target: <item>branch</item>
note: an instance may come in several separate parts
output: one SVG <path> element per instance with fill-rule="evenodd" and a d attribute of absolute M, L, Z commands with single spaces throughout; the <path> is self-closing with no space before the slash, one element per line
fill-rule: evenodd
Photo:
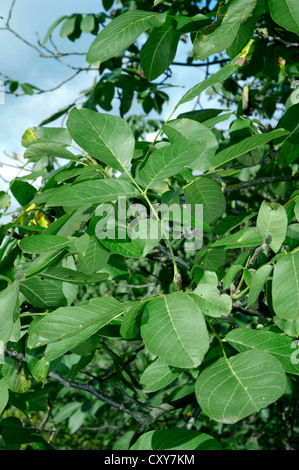
<path fill-rule="evenodd" d="M 262 184 L 266 184 L 274 182 L 283 181 L 293 181 L 299 179 L 299 175 L 298 173 L 294 175 L 280 175 L 269 177 L 263 177 L 253 180 L 238 183 L 234 185 L 228 186 L 225 187 L 223 191 L 226 192 L 230 192 L 250 187 L 255 186 Z"/>
<path fill-rule="evenodd" d="M 213 62 L 203 63 L 198 64 L 194 63 L 175 62 L 172 62 L 172 65 L 181 66 L 186 66 L 199 67 L 203 67 L 210 66 L 216 64 L 220 64 L 225 63 L 230 61 L 230 59 L 220 59 L 222 60 L 217 60 Z"/>
<path fill-rule="evenodd" d="M 103 394 L 97 389 L 91 385 L 72 381 L 61 376 L 54 371 L 49 373 L 48 377 L 64 386 L 88 392 L 105 403 L 129 415 L 139 423 L 138 429 L 143 433 L 146 428 L 153 423 L 163 415 L 168 412 L 175 410 L 174 406 L 167 403 L 159 405 L 158 407 L 152 407 L 150 413 L 142 413 L 126 407 L 124 405 L 117 402 L 113 399 Z M 5 348 L 5 355 L 13 358 L 22 363 L 26 364 L 27 362 L 25 356 L 21 353 L 19 353 L 9 348 Z M 140 405 L 144 405 L 138 402 Z"/>
<path fill-rule="evenodd" d="M 159 243 L 156 246 L 156 248 L 160 251 L 170 260 L 172 260 L 172 257 L 170 251 L 164 247 Z M 184 260 L 177 256 L 173 257 L 175 258 L 176 263 L 183 267 L 185 269 L 189 271 L 190 269 L 190 267 Z"/>
<path fill-rule="evenodd" d="M 286 46 L 287 47 L 299 47 L 299 43 L 292 43 L 287 41 L 283 39 L 278 36 L 270 36 L 264 33 L 263 31 L 256 29 L 255 32 L 261 38 L 271 42 L 278 42 Z"/>
<path fill-rule="evenodd" d="M 261 245 L 258 247 L 256 249 L 253 255 L 250 259 L 247 266 L 247 269 L 251 269 L 249 268 L 252 267 L 254 263 L 260 254 L 267 251 L 269 247 L 270 238 L 271 238 L 269 234 L 266 234 L 263 241 L 262 245 Z"/>
<path fill-rule="evenodd" d="M 96 388 L 89 384 L 85 384 L 69 380 L 61 376 L 54 371 L 49 373 L 48 377 L 64 386 L 88 392 L 90 393 L 100 400 L 109 405 L 119 410 L 124 412 L 134 418 L 138 423 L 144 423 L 147 419 L 147 415 L 131 409 L 124 406 L 124 405 L 117 402 L 113 399 L 104 395 Z M 13 350 L 6 347 L 4 354 L 15 359 L 18 361 L 27 364 L 26 359 L 24 355 Z"/>

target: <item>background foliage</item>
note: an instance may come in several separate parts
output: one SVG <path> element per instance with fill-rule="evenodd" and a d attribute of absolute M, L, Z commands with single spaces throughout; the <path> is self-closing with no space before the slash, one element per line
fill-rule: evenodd
<path fill-rule="evenodd" d="M 73 103 L 25 131 L 21 141 L 30 174 L 12 180 L 7 191 L 0 191 L 0 216 L 12 216 L 0 226 L 0 333 L 1 355 L 0 375 L 1 445 L 4 450 L 15 449 L 295 449 L 298 438 L 298 401 L 299 265 L 298 115 L 299 10 L 295 1 L 268 0 L 190 1 L 104 1 L 100 12 L 59 17 L 36 45 L 27 45 L 73 69 L 71 79 L 84 71 L 99 70 L 93 86 L 80 95 L 80 105 Z M 104 203 L 114 204 L 117 215 L 120 208 L 115 202 L 119 195 L 125 196 L 128 206 L 138 202 L 151 211 L 157 203 L 203 205 L 203 245 L 196 251 L 187 238 L 174 239 L 176 217 L 170 223 L 170 239 L 164 239 L 161 217 L 154 212 L 159 235 L 153 239 L 99 239 L 97 235 L 105 219 Z M 206 78 L 184 93 L 166 120 L 159 119 L 172 90 L 171 72 L 173 64 L 182 67 L 182 75 L 204 66 Z M 69 55 L 55 48 L 55 33 L 74 43 L 85 33 L 91 37 L 84 67 L 65 63 Z M 4 92 L 18 96 L 23 93 L 31 95 L 52 91 L 6 77 Z M 182 63 L 176 60 L 177 48 L 181 41 L 192 44 L 192 52 Z M 202 107 L 201 96 L 218 99 L 217 107 Z M 13 34 L 19 34 L 11 28 L 14 0 L 4 27 Z M 146 231 L 148 219 L 139 218 L 135 230 Z M 11 195 L 20 207 L 10 214 Z M 120 114 L 110 113 L 116 101 Z M 180 107 L 189 103 L 189 111 L 180 112 Z M 65 125 L 56 124 L 60 117 Z"/>

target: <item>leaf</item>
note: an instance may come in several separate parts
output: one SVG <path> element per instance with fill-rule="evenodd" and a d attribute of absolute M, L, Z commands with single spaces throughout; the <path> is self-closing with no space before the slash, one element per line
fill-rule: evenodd
<path fill-rule="evenodd" d="M 80 25 L 81 31 L 87 33 L 91 33 L 94 29 L 96 25 L 96 23 L 94 15 L 90 14 L 82 18 Z"/>
<path fill-rule="evenodd" d="M 149 29 L 160 26 L 166 19 L 166 13 L 162 14 L 137 10 L 132 10 L 120 15 L 112 21 L 100 32 L 91 45 L 87 53 L 86 60 L 91 64 L 99 62 L 101 63 L 117 55 L 137 40 L 140 35 Z"/>
<path fill-rule="evenodd" d="M 253 275 L 247 302 L 247 306 L 251 305 L 255 302 L 259 295 L 265 283 L 269 277 L 273 268 L 273 266 L 269 264 L 265 264 L 258 269 L 257 270 Z"/>
<path fill-rule="evenodd" d="M 161 389 L 165 387 L 172 382 L 180 375 L 181 369 L 169 366 L 162 361 L 161 358 L 158 358 L 148 366 L 142 374 L 139 382 L 145 386 L 145 392 L 154 392 Z"/>
<path fill-rule="evenodd" d="M 71 35 L 74 32 L 76 24 L 76 15 L 69 17 L 67 17 L 62 26 L 60 32 L 60 37 L 64 38 Z"/>
<path fill-rule="evenodd" d="M 40 142 L 42 143 L 37 143 L 27 148 L 24 154 L 24 158 L 27 158 L 33 161 L 37 161 L 43 157 L 53 157 L 62 159 L 66 159 L 71 161 L 80 162 L 81 157 L 75 155 L 69 151 L 62 145 L 52 143 L 48 143 Z"/>
<path fill-rule="evenodd" d="M 211 75 L 205 80 L 194 86 L 185 93 L 178 103 L 175 109 L 176 109 L 181 105 L 187 102 L 192 100 L 201 94 L 205 90 L 212 86 L 224 81 L 232 75 L 244 65 L 247 63 L 250 57 L 252 47 L 252 43 L 253 42 L 249 41 L 248 45 L 244 48 L 240 54 L 227 64 L 215 73 Z"/>
<path fill-rule="evenodd" d="M 143 71 L 148 80 L 154 80 L 160 76 L 172 63 L 175 57 L 178 43 L 180 38 L 180 33 L 177 32 L 175 22 L 172 18 L 167 17 L 164 23 L 160 26 L 153 29 L 144 45 L 140 51 L 140 60 Z"/>
<path fill-rule="evenodd" d="M 100 113 L 87 109 L 81 109 L 73 108 L 69 114 L 67 122 L 67 127 L 72 137 L 77 144 L 92 156 L 104 162 L 113 168 L 120 171 L 128 170 L 134 153 L 135 141 L 133 133 L 130 126 L 125 120 L 120 117 L 112 115 Z"/>
<path fill-rule="evenodd" d="M 36 188 L 28 182 L 15 178 L 11 184 L 10 186 L 10 190 L 15 198 L 21 206 L 25 206 L 29 204 L 37 192 Z"/>
<path fill-rule="evenodd" d="M 191 205 L 199 204 L 203 204 L 203 221 L 209 224 L 213 223 L 222 216 L 225 211 L 226 207 L 226 201 L 224 196 L 218 183 L 208 177 L 201 177 L 200 179 L 191 183 L 185 190 L 185 200 L 187 204 L 193 204 Z"/>
<path fill-rule="evenodd" d="M 237 143 L 227 147 L 223 150 L 217 153 L 212 160 L 213 169 L 215 169 L 242 155 L 266 144 L 280 137 L 286 136 L 290 133 L 282 129 L 278 129 L 262 134 L 256 135 L 248 137 Z"/>
<path fill-rule="evenodd" d="M 236 36 L 230 46 L 226 48 L 226 54 L 231 58 L 235 57 L 243 48 L 248 42 L 252 38 L 256 24 L 258 21 L 261 14 L 257 14 L 255 10 L 249 19 L 248 18 L 245 22 L 241 22 L 238 32 Z"/>
<path fill-rule="evenodd" d="M 226 249 L 233 249 L 238 248 L 259 246 L 263 243 L 263 239 L 257 231 L 255 227 L 250 227 L 245 229 L 237 231 L 237 232 L 231 235 L 225 236 L 227 237 L 220 238 L 214 243 L 213 247 L 220 246 L 225 246 Z"/>
<path fill-rule="evenodd" d="M 280 258 L 278 260 L 274 267 L 272 289 L 273 308 L 276 314 L 283 319 L 288 320 L 294 320 L 299 317 L 299 251 L 286 254 Z"/>
<path fill-rule="evenodd" d="M 149 156 L 143 165 L 139 168 L 138 173 L 139 180 L 142 185 L 147 188 L 153 187 L 168 178 L 182 171 L 184 167 L 190 165 L 198 156 L 204 152 L 205 145 L 196 141 L 184 142 L 186 141 L 181 141 L 175 145 L 170 144 L 153 151 Z"/>
<path fill-rule="evenodd" d="M 216 273 L 214 272 L 205 271 L 202 279 L 193 292 L 195 295 L 194 300 L 199 306 L 202 313 L 209 316 L 213 317 L 217 317 L 226 316 L 230 314 L 232 306 L 232 300 L 229 295 L 220 293 L 217 287 L 218 283 L 218 279 Z"/>
<path fill-rule="evenodd" d="M 299 364 L 292 364 L 291 359 L 292 339 L 280 334 L 269 331 L 259 330 L 253 330 L 242 328 L 238 328 L 231 331 L 226 335 L 225 340 L 240 352 L 252 349 L 255 350 L 262 350 L 268 352 L 280 362 L 287 373 L 299 375 Z"/>
<path fill-rule="evenodd" d="M 282 27 L 299 35 L 299 6 L 297 0 L 269 0 L 270 12 L 273 20 Z"/>
<path fill-rule="evenodd" d="M 10 357 L 5 357 L 3 365 L 0 365 L 0 369 L 1 373 L 5 379 L 7 388 L 14 392 L 19 393 L 23 393 L 27 391 L 31 386 L 31 382 L 26 376 L 23 368 L 21 368 L 16 360 Z"/>
<path fill-rule="evenodd" d="M 53 143 L 59 145 L 70 145 L 72 140 L 67 129 L 63 128 L 49 127 L 31 127 L 26 130 L 22 137 L 21 144 L 26 148 L 34 144 L 43 143 Z"/>
<path fill-rule="evenodd" d="M 206 32 L 204 28 L 198 32 L 193 44 L 193 53 L 196 60 L 206 60 L 211 54 L 216 54 L 225 50 L 232 45 L 242 24 L 250 15 L 256 6 L 257 0 L 230 0 L 225 4 L 224 9 L 220 8 L 218 18 L 223 18 L 219 26 L 217 20 L 214 25 L 215 29 L 211 33 Z"/>
<path fill-rule="evenodd" d="M 143 257 L 143 253 L 144 247 L 139 245 L 133 244 L 129 237 L 125 239 L 109 239 L 109 238 L 101 240 L 102 245 L 114 253 L 119 254 L 126 257 L 141 258 Z"/>
<path fill-rule="evenodd" d="M 145 306 L 145 303 L 137 302 L 132 307 L 127 309 L 124 313 L 123 319 L 121 324 L 120 331 L 121 336 L 126 339 L 131 339 L 135 338 L 138 334 L 140 329 L 141 317 L 143 310 Z"/>
<path fill-rule="evenodd" d="M 294 337 L 298 337 L 299 335 L 299 317 L 294 320 L 286 320 L 276 315 L 275 315 L 273 319 L 274 323 L 283 331 L 289 336 Z"/>
<path fill-rule="evenodd" d="M 259 210 L 257 218 L 257 228 L 260 234 L 264 238 L 268 233 L 271 237 L 269 244 L 270 247 L 276 254 L 281 247 L 281 246 L 286 236 L 288 223 L 288 220 L 286 212 L 283 206 L 278 203 L 270 203 L 263 201 Z"/>
<path fill-rule="evenodd" d="M 22 251 L 26 253 L 37 254 L 54 250 L 59 250 L 65 247 L 72 242 L 71 240 L 65 237 L 58 236 L 54 235 L 46 235 L 33 235 L 24 238 L 20 240 L 19 245 Z"/>
<path fill-rule="evenodd" d="M 196 431 L 180 429 L 160 429 L 162 430 L 151 431 L 147 432 L 139 437 L 137 441 L 130 448 L 130 450 L 221 450 L 221 447 L 215 439 L 207 434 Z M 186 459 L 184 463 L 187 463 Z"/>
<path fill-rule="evenodd" d="M 63 20 L 67 18 L 67 16 L 65 15 L 63 16 L 62 16 L 55 21 L 48 30 L 46 34 L 42 43 L 42 45 L 43 47 L 50 38 L 54 30 Z"/>
<path fill-rule="evenodd" d="M 9 393 L 8 388 L 6 382 L 6 380 L 2 378 L 1 380 L 0 378 L 0 413 L 1 415 L 6 406 L 8 402 L 9 397 Z"/>
<path fill-rule="evenodd" d="M 66 282 L 72 284 L 79 285 L 96 284 L 105 280 L 110 276 L 105 273 L 99 273 L 91 274 L 87 275 L 81 272 L 71 269 L 63 267 L 56 266 L 46 270 L 48 271 L 41 272 L 39 276 L 43 279 L 43 278 L 53 280 L 57 280 L 62 282 Z"/>
<path fill-rule="evenodd" d="M 286 384 L 286 377 L 282 365 L 271 355 L 267 352 L 262 351 L 250 350 L 238 354 L 229 358 L 225 357 L 219 359 L 210 366 L 200 373 L 195 386 L 195 391 L 198 402 L 202 409 L 209 417 L 215 421 L 228 424 L 232 424 L 256 412 L 274 402 L 285 392 Z"/>
<path fill-rule="evenodd" d="M 85 255 L 78 255 L 78 267 L 80 271 L 87 275 L 91 275 L 97 271 L 98 271 L 105 267 L 109 259 L 110 255 L 109 251 L 105 247 L 100 244 L 95 236 L 91 236 L 89 244 Z"/>
<path fill-rule="evenodd" d="M 57 190 L 56 193 L 49 197 L 49 199 L 46 204 L 47 207 L 62 206 L 71 209 L 79 208 L 88 203 L 91 204 L 100 204 L 104 202 L 111 202 L 118 199 L 118 197 L 134 197 L 140 193 L 134 185 L 124 180 L 111 179 L 109 180 L 97 180 L 87 181 L 63 188 Z"/>
<path fill-rule="evenodd" d="M 15 281 L 0 293 L 0 322 L 1 326 L 0 333 L 0 341 L 6 344 L 10 339 L 13 333 L 14 324 L 17 318 L 19 311 L 19 283 Z"/>
<path fill-rule="evenodd" d="M 190 168 L 203 172 L 208 171 L 211 167 L 210 162 L 210 158 L 214 156 L 215 152 L 219 145 L 214 133 L 203 124 L 191 119 L 187 119 L 182 117 L 182 118 L 171 121 L 163 125 L 163 130 L 172 144 L 177 144 L 184 139 L 186 142 L 191 141 L 197 141 L 205 145 L 205 152 L 200 151 L 199 157 L 190 164 Z"/>
<path fill-rule="evenodd" d="M 209 339 L 207 330 L 203 316 L 198 306 L 189 298 L 182 293 L 176 292 L 169 295 L 164 295 L 158 298 L 150 300 L 147 304 L 142 317 L 141 334 L 146 346 L 153 355 L 160 356 L 165 363 L 170 366 L 184 368 L 198 367 L 209 347 Z"/>
<path fill-rule="evenodd" d="M 71 349 L 72 349 L 85 341 L 102 328 L 121 316 L 124 310 L 123 305 L 112 297 L 102 297 L 93 299 L 87 303 L 83 302 L 75 306 L 60 308 L 31 323 L 29 330 L 29 337 L 27 343 L 29 349 L 45 345 L 48 345 L 45 354 L 45 358 L 50 361 L 55 359 Z"/>
<path fill-rule="evenodd" d="M 43 280 L 35 277 L 24 281 L 20 282 L 20 290 L 29 303 L 34 306 L 43 309 L 47 309 L 55 307 L 63 306 L 67 306 L 67 300 L 63 293 L 62 289 L 59 285 L 49 281 Z"/>
<path fill-rule="evenodd" d="M 6 192 L 4 191 L 0 191 L 0 210 L 2 210 L 5 212 L 11 205 L 11 199 L 10 195 Z"/>

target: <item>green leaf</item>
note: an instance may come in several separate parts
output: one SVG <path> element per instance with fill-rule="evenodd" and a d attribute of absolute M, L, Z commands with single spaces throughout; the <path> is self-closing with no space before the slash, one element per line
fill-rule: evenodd
<path fill-rule="evenodd" d="M 176 109 L 181 105 L 192 100 L 198 96 L 204 91 L 212 86 L 224 81 L 232 75 L 248 62 L 252 51 L 252 43 L 249 41 L 248 45 L 244 48 L 242 52 L 230 62 L 223 67 L 215 73 L 211 75 L 205 80 L 194 86 L 186 92 L 180 100 L 176 107 Z"/>
<path fill-rule="evenodd" d="M 71 145 L 71 139 L 68 130 L 63 128 L 47 127 L 31 127 L 26 130 L 22 137 L 22 141 L 21 142 L 22 146 L 27 148 L 33 144 L 42 143 L 40 142 L 47 143 L 55 143 L 58 145 Z"/>
<path fill-rule="evenodd" d="M 120 15 L 108 24 L 98 35 L 89 48 L 86 59 L 91 64 L 99 62 L 101 63 L 117 55 L 124 50 L 130 45 L 134 43 L 142 33 L 152 28 L 160 26 L 166 19 L 166 13 L 162 14 L 137 10 L 132 10 Z"/>
<path fill-rule="evenodd" d="M 0 414 L 2 413 L 6 406 L 8 402 L 9 397 L 9 393 L 6 381 L 4 378 L 0 379 Z"/>
<path fill-rule="evenodd" d="M 140 381 L 145 387 L 145 392 L 154 392 L 163 388 L 167 386 L 179 376 L 181 369 L 169 366 L 162 361 L 161 358 L 158 358 L 148 366 L 145 370 L 141 376 Z"/>
<path fill-rule="evenodd" d="M 37 161 L 43 157 L 53 157 L 62 159 L 66 159 L 71 161 L 80 162 L 81 157 L 75 155 L 71 152 L 67 150 L 64 146 L 56 143 L 48 143 L 40 142 L 42 143 L 37 143 L 27 148 L 24 154 L 24 158 L 27 158 L 33 161 Z"/>
<path fill-rule="evenodd" d="M 232 424 L 256 412 L 274 402 L 285 392 L 286 386 L 286 377 L 282 365 L 271 355 L 267 352 L 259 350 L 249 350 L 228 358 L 223 357 L 201 372 L 196 382 L 195 391 L 198 402 L 204 412 L 212 419 L 220 423 Z"/>
<path fill-rule="evenodd" d="M 282 129 L 277 129 L 263 134 L 256 135 L 248 137 L 237 143 L 229 146 L 215 155 L 211 162 L 214 169 L 224 165 L 230 161 L 242 155 L 266 144 L 278 138 L 285 136 L 289 134 L 289 132 Z"/>
<path fill-rule="evenodd" d="M 23 393 L 30 389 L 31 385 L 30 381 L 26 376 L 23 368 L 21 368 L 16 360 L 10 357 L 5 357 L 3 365 L 0 365 L 0 371 L 3 376 L 6 382 L 7 388 L 14 392 L 19 393 Z"/>
<path fill-rule="evenodd" d="M 67 18 L 67 16 L 65 15 L 63 16 L 62 16 L 55 21 L 48 30 L 46 34 L 42 43 L 42 45 L 43 47 L 50 38 L 54 30 L 63 20 Z"/>
<path fill-rule="evenodd" d="M 104 202 L 111 202 L 118 199 L 118 197 L 134 197 L 140 193 L 134 185 L 124 180 L 111 179 L 109 180 L 97 180 L 87 181 L 63 188 L 59 188 L 56 193 L 49 197 L 49 199 L 46 204 L 47 207 L 62 206 L 65 208 L 71 209 L 78 208 L 88 203 L 93 204 L 100 204 Z"/>
<path fill-rule="evenodd" d="M 230 314 L 232 306 L 232 300 L 229 295 L 220 293 L 217 287 L 218 283 L 218 279 L 216 273 L 214 272 L 205 271 L 203 277 L 198 285 L 193 292 L 197 296 L 195 296 L 194 300 L 199 306 L 202 313 L 209 316 L 213 317 L 217 317 L 226 316 Z"/>
<path fill-rule="evenodd" d="M 105 247 L 100 244 L 95 236 L 90 237 L 90 241 L 85 255 L 78 255 L 78 267 L 80 271 L 87 275 L 91 275 L 97 271 L 98 271 L 105 267 L 109 259 L 110 255 L 109 251 Z"/>
<path fill-rule="evenodd" d="M 55 280 L 72 284 L 79 285 L 96 284 L 105 280 L 110 276 L 105 273 L 99 273 L 91 274 L 87 275 L 81 272 L 71 269 L 63 267 L 56 266 L 46 270 L 48 271 L 41 272 L 39 276 L 43 279 L 43 278 L 51 280 Z"/>
<path fill-rule="evenodd" d="M 225 4 L 224 9 L 220 8 L 219 14 L 218 18 L 222 18 L 221 25 L 216 21 L 214 26 L 215 28 L 213 32 L 209 33 L 204 28 L 198 32 L 193 44 L 193 53 L 196 60 L 206 60 L 211 54 L 216 54 L 225 50 L 233 43 L 243 22 L 245 22 L 255 8 L 257 0 L 230 0 Z"/>
<path fill-rule="evenodd" d="M 252 349 L 255 350 L 262 350 L 268 352 L 280 362 L 287 373 L 299 375 L 299 364 L 294 364 L 291 362 L 292 344 L 292 339 L 280 334 L 269 331 L 259 330 L 253 330 L 242 328 L 238 328 L 231 331 L 226 335 L 225 340 L 240 352 Z"/>
<path fill-rule="evenodd" d="M 180 38 L 180 33 L 177 32 L 175 22 L 172 18 L 167 17 L 165 22 L 160 26 L 153 29 L 140 52 L 140 59 L 142 68 L 147 79 L 151 81 L 159 77 L 172 63 L 175 57 L 178 43 Z"/>
<path fill-rule="evenodd" d="M 269 277 L 273 268 L 273 266 L 269 264 L 265 264 L 258 269 L 257 270 L 253 275 L 247 302 L 247 306 L 248 306 L 254 303 L 258 297 L 265 283 Z"/>
<path fill-rule="evenodd" d="M 45 252 L 54 250 L 55 249 L 59 250 L 65 247 L 72 242 L 67 238 L 54 235 L 46 235 L 33 235 L 24 238 L 20 240 L 19 245 L 22 251 L 26 253 L 37 254 Z"/>
<path fill-rule="evenodd" d="M 11 199 L 10 195 L 6 192 L 4 191 L 0 191 L 0 210 L 3 210 L 4 212 L 10 207 L 11 203 Z"/>
<path fill-rule="evenodd" d="M 133 133 L 129 124 L 123 119 L 117 116 L 100 113 L 87 109 L 81 109 L 73 108 L 69 114 L 67 122 L 67 127 L 73 139 L 82 148 L 91 155 L 115 169 L 121 171 L 128 170 L 134 153 L 135 141 Z"/>
<path fill-rule="evenodd" d="M 271 238 L 269 244 L 270 248 L 276 253 L 280 249 L 283 242 L 286 236 L 288 223 L 288 220 L 286 212 L 283 206 L 278 203 L 270 203 L 263 201 L 259 210 L 257 218 L 257 227 L 258 231 L 263 238 L 268 234 L 269 234 Z"/>
<path fill-rule="evenodd" d="M 279 259 L 275 265 L 273 275 L 272 291 L 273 307 L 276 314 L 283 319 L 288 320 L 294 320 L 299 317 L 299 251 L 286 254 Z"/>
<path fill-rule="evenodd" d="M 74 32 L 76 24 L 76 15 L 75 15 L 71 17 L 67 17 L 67 18 L 63 24 L 60 31 L 60 37 L 64 38 L 71 35 Z"/>
<path fill-rule="evenodd" d="M 194 162 L 189 165 L 192 169 L 203 172 L 208 171 L 211 167 L 210 160 L 215 154 L 215 152 L 219 145 L 214 133 L 203 124 L 194 120 L 181 117 L 181 118 L 171 121 L 170 121 L 163 125 L 163 130 L 172 144 L 177 144 L 183 140 L 190 141 L 197 141 L 205 145 L 205 152 L 201 151 L 199 156 Z"/>
<path fill-rule="evenodd" d="M 142 313 L 146 303 L 136 302 L 132 307 L 127 309 L 124 314 L 120 329 L 120 333 L 123 338 L 128 339 L 133 339 L 138 335 L 140 327 Z"/>
<path fill-rule="evenodd" d="M 15 281 L 4 290 L 0 294 L 0 322 L 1 326 L 0 333 L 0 339 L 4 344 L 9 341 L 13 333 L 14 324 L 17 318 L 19 311 L 19 283 Z"/>
<path fill-rule="evenodd" d="M 50 281 L 43 280 L 35 277 L 24 281 L 20 282 L 20 290 L 29 303 L 34 306 L 43 309 L 47 309 L 55 307 L 63 306 L 67 306 L 67 300 L 63 293 L 62 288 L 57 284 Z"/>
<path fill-rule="evenodd" d="M 299 317 L 298 317 L 294 320 L 286 320 L 276 315 L 273 319 L 274 323 L 283 331 L 289 336 L 294 337 L 298 337 L 299 335 Z"/>
<path fill-rule="evenodd" d="M 247 247 L 252 247 L 261 245 L 263 243 L 263 239 L 261 235 L 257 231 L 256 227 L 250 227 L 245 229 L 237 231 L 237 232 L 231 235 L 225 236 L 227 237 L 220 238 L 214 243 L 213 247 L 220 246 L 225 246 L 226 249 L 231 249 Z"/>
<path fill-rule="evenodd" d="M 173 367 L 188 368 L 197 367 L 201 362 L 209 347 L 209 339 L 207 330 L 203 316 L 199 308 L 194 301 L 182 293 L 176 292 L 169 295 L 164 295 L 158 298 L 150 300 L 147 304 L 142 317 L 141 334 L 146 346 L 151 353 L 161 357 L 166 364 Z"/>
<path fill-rule="evenodd" d="M 82 18 L 80 25 L 81 31 L 87 33 L 91 33 L 94 29 L 96 25 L 95 19 L 94 15 L 90 14 Z"/>
<path fill-rule="evenodd" d="M 214 180 L 208 177 L 201 177 L 201 178 L 187 186 L 185 190 L 185 200 L 187 204 L 203 204 L 203 221 L 209 224 L 213 223 L 222 216 L 225 211 L 226 207 L 226 201 L 224 195 L 221 190 L 220 185 Z"/>
<path fill-rule="evenodd" d="M 48 345 L 45 354 L 46 360 L 53 360 L 82 343 L 102 328 L 118 318 L 122 315 L 124 308 L 122 304 L 116 300 L 110 297 L 93 298 L 89 303 L 82 303 L 75 306 L 60 308 L 31 323 L 29 330 L 29 337 L 27 343 L 29 349 L 45 345 Z"/>
<path fill-rule="evenodd" d="M 226 48 L 226 54 L 231 58 L 235 57 L 243 48 L 248 42 L 252 38 L 256 24 L 259 20 L 260 14 L 256 14 L 254 10 L 254 14 L 244 22 L 241 22 L 238 32 L 236 36 L 230 46 Z"/>
<path fill-rule="evenodd" d="M 20 205 L 24 207 L 25 206 L 30 203 L 33 198 L 37 192 L 36 188 L 28 182 L 15 178 L 10 186 L 10 189 L 13 195 Z"/>
<path fill-rule="evenodd" d="M 180 429 L 161 429 L 163 430 L 150 431 L 140 436 L 136 442 L 130 448 L 130 450 L 203 450 L 221 450 L 221 447 L 213 437 L 203 433 L 196 431 Z"/>
<path fill-rule="evenodd" d="M 222 282 L 223 286 L 224 289 L 228 289 L 235 279 L 239 272 L 243 270 L 243 266 L 238 264 L 233 264 L 235 265 L 230 266 L 227 271 L 224 277 Z"/>
<path fill-rule="evenodd" d="M 166 179 L 182 171 L 184 167 L 190 165 L 199 155 L 203 153 L 205 149 L 205 145 L 197 141 L 191 141 L 189 142 L 181 141 L 175 145 L 170 144 L 153 151 L 148 157 L 144 164 L 140 166 L 138 173 L 138 177 L 141 184 L 148 189 L 157 185 Z"/>
<path fill-rule="evenodd" d="M 299 6 L 297 0 L 269 0 L 270 12 L 273 20 L 282 27 L 299 35 Z"/>

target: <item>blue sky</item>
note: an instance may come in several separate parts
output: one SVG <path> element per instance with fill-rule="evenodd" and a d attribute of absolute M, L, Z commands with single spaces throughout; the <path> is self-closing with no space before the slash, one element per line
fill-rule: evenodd
<path fill-rule="evenodd" d="M 0 163 L 11 163 L 10 159 L 5 156 L 5 152 L 11 155 L 14 151 L 21 159 L 24 151 L 21 142 L 22 133 L 29 127 L 38 125 L 42 120 L 77 98 L 80 91 L 86 89 L 92 83 L 94 75 L 90 73 L 83 73 L 54 92 L 31 96 L 14 97 L 6 95 L 4 104 L 0 105 Z M 29 47 L 9 32 L 0 30 L 1 58 L 0 70 L 3 74 L 20 81 L 36 85 L 43 89 L 51 88 L 72 74 L 72 70 L 63 66 L 52 59 L 41 58 L 35 50 Z M 11 21 L 11 27 L 27 40 L 37 45 L 37 33 L 42 40 L 49 26 L 60 16 L 75 13 L 102 12 L 102 0 L 96 0 L 42 0 L 16 0 Z M 186 69 L 178 66 L 172 68 L 173 75 L 170 83 L 186 87 L 166 90 L 170 96 L 170 104 L 164 108 L 162 118 L 166 118 L 172 111 L 176 103 L 185 91 L 198 82 L 204 79 L 204 73 L 202 69 L 191 68 Z M 87 51 L 94 37 L 84 33 L 75 43 L 59 37 L 59 27 L 54 32 L 53 37 L 57 46 L 60 51 Z M 183 44 L 181 41 L 176 57 L 176 61 L 184 61 L 187 53 L 191 51 L 191 43 Z M 10 0 L 0 0 L 0 15 L 6 19 L 11 2 Z M 5 179 L 10 180 L 16 175 L 16 171 L 6 166 L 0 170 Z M 74 64 L 82 65 L 86 64 L 85 57 L 76 57 Z M 193 105 L 189 103 L 180 108 L 179 112 L 191 110 Z M 0 190 L 5 190 L 5 184 L 0 179 Z M 60 121 L 57 121 L 50 126 L 60 126 Z M 0 25 L 4 25 L 2 19 Z"/>

